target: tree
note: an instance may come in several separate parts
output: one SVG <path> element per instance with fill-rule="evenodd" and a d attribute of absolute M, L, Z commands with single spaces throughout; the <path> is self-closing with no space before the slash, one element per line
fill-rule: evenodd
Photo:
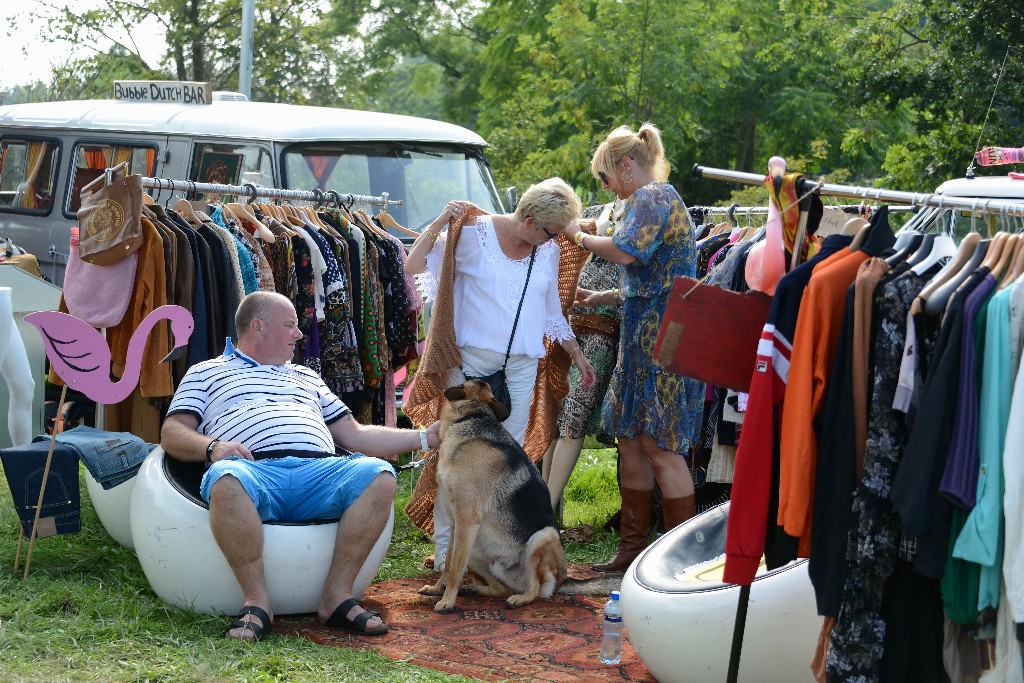
<path fill-rule="evenodd" d="M 882 160 L 886 185 L 899 188 L 932 189 L 943 181 L 964 175 L 977 145 L 1024 146 L 1024 87 L 1024 5 L 993 0 L 976 0 L 967 4 L 950 0 L 898 0 L 881 7 L 851 32 L 844 52 L 849 56 L 840 69 L 845 87 L 854 87 L 865 106 L 903 112 L 912 125 L 893 138 Z"/>
<path fill-rule="evenodd" d="M 41 20 L 47 35 L 93 49 L 96 55 L 67 65 L 56 74 L 56 93 L 92 97 L 111 93 L 113 79 L 139 79 L 162 78 L 210 82 L 215 90 L 236 90 L 238 82 L 241 0 L 205 2 L 198 0 L 142 0 L 128 3 L 102 0 L 94 8 L 77 13 L 61 6 L 45 4 L 35 16 Z M 344 100 L 349 85 L 355 83 L 357 47 L 328 30 L 321 3 L 316 0 L 260 0 L 254 22 L 253 99 L 302 103 L 336 104 Z M 145 21 L 164 28 L 167 48 L 159 64 L 146 64 L 133 37 L 134 29 Z M 77 93 L 66 92 L 74 83 L 76 73 L 84 74 L 84 87 Z"/>

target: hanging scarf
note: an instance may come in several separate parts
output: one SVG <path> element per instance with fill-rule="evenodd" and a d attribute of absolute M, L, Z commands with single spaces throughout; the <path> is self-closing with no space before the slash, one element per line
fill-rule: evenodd
<path fill-rule="evenodd" d="M 781 212 L 783 241 L 788 252 L 792 254 L 794 250 L 794 243 L 801 213 L 798 194 L 796 188 L 797 181 L 803 179 L 803 174 L 794 173 L 783 176 L 777 190 L 772 177 L 767 177 L 764 184 L 768 189 L 771 200 Z M 817 254 L 820 248 L 820 242 L 816 236 L 808 233 L 804 238 L 798 263 L 802 263 Z M 787 270 L 789 264 L 787 258 Z"/>

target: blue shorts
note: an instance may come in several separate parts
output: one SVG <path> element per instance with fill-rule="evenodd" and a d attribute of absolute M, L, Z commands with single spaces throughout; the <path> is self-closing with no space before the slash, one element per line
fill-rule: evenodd
<path fill-rule="evenodd" d="M 211 488 L 222 476 L 231 475 L 238 480 L 251 498 L 262 521 L 299 522 L 315 520 L 339 519 L 381 472 L 389 472 L 394 476 L 395 472 L 390 463 L 378 458 L 355 454 L 351 456 L 312 458 L 288 457 L 253 461 L 232 457 L 212 463 L 203 477 L 200 490 L 203 499 L 209 502 Z"/>

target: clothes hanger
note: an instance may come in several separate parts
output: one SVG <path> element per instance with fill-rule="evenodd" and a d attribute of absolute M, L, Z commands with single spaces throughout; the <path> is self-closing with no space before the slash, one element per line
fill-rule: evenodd
<path fill-rule="evenodd" d="M 1003 268 L 1002 273 L 997 285 L 997 289 L 1002 289 L 1015 280 L 1017 275 L 1015 270 L 1022 244 L 1024 242 L 1018 234 L 1015 233 L 1010 235 L 1009 240 L 1005 249 L 1009 253 Z"/>
<path fill-rule="evenodd" d="M 868 222 L 860 216 L 855 216 L 846 222 L 840 234 L 846 236 L 856 236 L 860 230 L 868 226 Z"/>
<path fill-rule="evenodd" d="M 910 310 L 912 314 L 917 314 L 924 310 L 933 316 L 938 313 L 924 308 L 924 305 L 939 288 L 961 272 L 968 272 L 974 268 L 966 269 L 967 264 L 976 257 L 979 264 L 984 252 L 984 247 L 978 256 L 978 246 L 982 241 L 981 235 L 976 232 L 970 232 L 962 240 L 953 257 L 926 285 L 915 299 Z M 922 274 L 925 269 L 915 269 L 915 273 Z M 945 303 L 937 309 L 940 311 L 944 309 Z"/>
<path fill-rule="evenodd" d="M 417 237 L 421 234 L 404 227 L 397 223 L 387 210 L 386 205 L 375 217 L 377 222 L 384 227 L 396 230 L 412 237 Z"/>
<path fill-rule="evenodd" d="M 196 213 L 191 202 L 183 197 L 175 201 L 174 210 L 179 214 L 190 224 L 194 227 L 199 227 L 202 223 L 202 222 Z"/>
<path fill-rule="evenodd" d="M 1015 282 L 1024 274 L 1024 236 L 1019 231 L 1016 251 L 1011 269 L 1011 276 L 1009 281 L 1000 285 L 1000 289 L 1008 284 Z M 1024 218 L 1021 218 L 1021 228 L 1024 228 Z"/>
<path fill-rule="evenodd" d="M 256 217 L 251 207 L 256 198 L 256 191 L 255 186 L 250 185 L 245 188 L 250 194 L 245 204 L 237 203 L 230 203 L 223 205 L 229 210 L 242 220 L 238 221 L 242 226 L 247 228 L 251 227 L 259 237 L 268 243 L 273 243 L 276 239 L 272 232 L 261 222 Z"/>

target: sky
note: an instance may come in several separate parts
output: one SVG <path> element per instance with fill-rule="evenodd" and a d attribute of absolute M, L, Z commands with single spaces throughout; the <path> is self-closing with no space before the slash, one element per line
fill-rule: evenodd
<path fill-rule="evenodd" d="M 3 56 L 0 72 L 0 88 L 22 85 L 39 80 L 48 80 L 54 64 L 63 64 L 71 57 L 87 57 L 95 51 L 65 42 L 49 40 L 44 34 L 46 27 L 45 20 L 30 20 L 29 15 L 32 11 L 49 12 L 48 7 L 55 3 L 77 12 L 95 5 L 95 0 L 55 0 L 51 3 L 38 0 L 1 0 L 0 7 L 0 51 Z M 156 64 L 163 50 L 163 34 L 159 27 L 143 24 L 133 31 L 133 36 L 147 62 Z M 12 32 L 12 20 L 17 22 Z"/>

